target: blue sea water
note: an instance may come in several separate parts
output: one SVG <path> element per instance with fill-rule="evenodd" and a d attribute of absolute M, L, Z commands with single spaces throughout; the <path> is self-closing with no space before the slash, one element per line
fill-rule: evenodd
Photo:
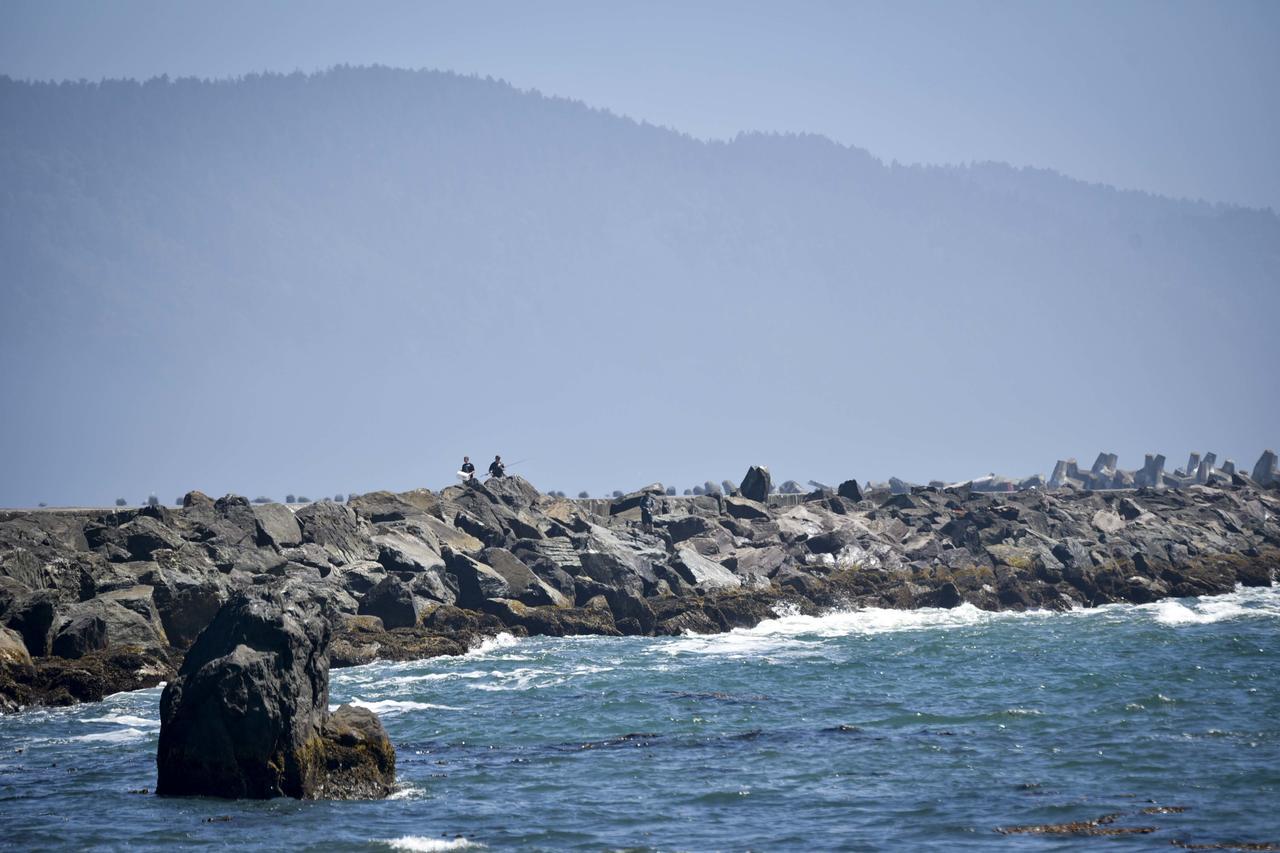
<path fill-rule="evenodd" d="M 595 850 L 1052 849 L 1103 844 L 1114 850 L 1170 849 L 1171 845 L 1280 842 L 1280 586 L 1222 596 L 1064 613 L 992 614 L 971 609 L 908 611 L 865 610 L 813 618 L 788 614 L 750 630 L 715 636 L 490 640 L 466 656 L 334 671 L 332 702 L 358 702 L 379 712 L 398 750 L 399 790 L 391 800 L 370 803 L 161 799 L 140 790 L 153 788 L 159 689 L 116 695 L 101 704 L 0 717 L 0 845 L 15 849 L 164 848 L 213 845 L 247 849 L 355 850 Z M 1100 828 L 1152 831 L 1111 837 L 1002 833 L 1000 829 L 1103 818 Z"/>

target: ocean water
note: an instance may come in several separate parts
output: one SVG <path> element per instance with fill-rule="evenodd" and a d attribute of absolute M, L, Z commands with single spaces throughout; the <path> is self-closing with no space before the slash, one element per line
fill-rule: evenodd
<path fill-rule="evenodd" d="M 163 848 L 215 845 L 246 849 L 337 850 L 590 850 L 1055 849 L 1104 844 L 1117 851 L 1280 840 L 1280 586 L 1215 597 L 1064 613 L 992 614 L 965 607 L 948 611 L 859 611 L 812 618 L 785 614 L 758 627 L 717 636 L 492 640 L 465 656 L 334 671 L 331 700 L 358 702 L 379 712 L 398 750 L 399 791 L 389 800 L 372 803 L 161 799 L 152 795 L 159 689 L 116 695 L 101 704 L 0 717 L 0 846 L 16 849 Z M 1101 837 L 1009 831 L 1071 821 L 1118 834 Z"/>

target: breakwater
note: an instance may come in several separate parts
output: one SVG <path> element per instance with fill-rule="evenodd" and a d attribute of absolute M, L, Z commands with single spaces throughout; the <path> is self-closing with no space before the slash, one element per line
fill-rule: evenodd
<path fill-rule="evenodd" d="M 190 492 L 179 509 L 156 507 L 115 511 L 7 512 L 0 519 L 0 699 L 8 710 L 33 704 L 69 704 L 169 680 L 187 648 L 236 590 L 262 587 L 316 603 L 333 626 L 330 658 L 336 667 L 461 653 L 492 635 L 705 635 L 757 624 L 785 611 L 809 615 L 860 607 L 1055 610 L 1218 594 L 1270 583 L 1280 563 L 1280 483 L 1263 486 L 1242 473 L 1180 488 L 1101 492 L 1074 489 L 993 493 L 965 486 L 863 494 L 855 480 L 787 502 L 771 500 L 767 471 L 753 467 L 736 494 L 670 499 L 659 484 L 594 507 L 546 495 L 518 477 L 430 490 L 373 493 L 295 508 Z"/>

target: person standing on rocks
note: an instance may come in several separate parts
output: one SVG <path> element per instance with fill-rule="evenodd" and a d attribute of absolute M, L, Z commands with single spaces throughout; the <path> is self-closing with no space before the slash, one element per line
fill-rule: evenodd
<path fill-rule="evenodd" d="M 501 478 L 505 476 L 505 466 L 501 459 L 501 455 L 495 455 L 495 458 L 488 468 L 488 472 L 491 477 L 497 478 Z"/>
<path fill-rule="evenodd" d="M 475 468 L 474 464 L 469 461 L 469 456 L 464 456 L 464 461 L 460 469 L 461 474 L 466 475 L 465 479 L 469 481 L 474 480 L 474 474 Z"/>
<path fill-rule="evenodd" d="M 647 533 L 652 533 L 653 527 L 653 513 L 656 503 L 652 494 L 645 494 L 640 503 L 642 530 Z"/>

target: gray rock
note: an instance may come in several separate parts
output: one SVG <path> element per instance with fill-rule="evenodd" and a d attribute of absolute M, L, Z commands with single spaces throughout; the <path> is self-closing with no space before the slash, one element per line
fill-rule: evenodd
<path fill-rule="evenodd" d="M 379 563 L 371 561 L 362 561 L 346 565 L 334 571 L 330 578 L 342 588 L 358 596 L 367 592 L 388 575 L 386 569 Z"/>
<path fill-rule="evenodd" d="M 766 503 L 772 490 L 772 480 L 767 466 L 754 465 L 749 468 L 740 485 L 738 490 L 742 497 L 748 500 L 762 503 Z"/>
<path fill-rule="evenodd" d="M 723 498 L 725 511 L 734 518 L 742 520 L 769 520 L 770 516 L 767 505 L 745 497 L 730 497 Z"/>
<path fill-rule="evenodd" d="M 407 573 L 424 572 L 445 567 L 444 559 L 429 540 L 402 530 L 391 530 L 371 538 L 371 542 L 377 549 L 377 561 L 389 571 Z M 423 535 L 430 535 L 424 530 Z"/>
<path fill-rule="evenodd" d="M 1143 469 L 1135 474 L 1134 482 L 1137 487 L 1158 488 L 1164 485 L 1165 474 L 1164 469 L 1166 461 L 1164 456 L 1159 454 L 1145 454 Z"/>
<path fill-rule="evenodd" d="M 504 597 L 513 598 L 529 606 L 568 606 L 570 603 L 563 594 L 545 582 L 517 557 L 512 552 L 499 548 L 489 548 L 480 553 L 480 561 L 497 573 L 506 581 L 508 592 Z"/>
<path fill-rule="evenodd" d="M 487 599 L 513 599 L 512 588 L 505 577 L 491 567 L 466 555 L 449 552 L 446 557 L 448 571 L 456 580 L 458 591 L 457 605 L 470 609 L 481 609 Z"/>
<path fill-rule="evenodd" d="M 399 496 L 388 491 L 375 491 L 351 497 L 346 504 L 359 516 L 372 523 L 400 521 L 416 518 L 430 513 Z M 434 503 L 438 508 L 438 500 Z"/>
<path fill-rule="evenodd" d="M 55 591 L 46 589 L 34 591 L 15 601 L 10 607 L 6 615 L 6 626 L 21 636 L 26 647 L 33 657 L 48 655 L 58 608 L 60 601 Z"/>
<path fill-rule="evenodd" d="M 157 632 L 159 617 L 148 619 L 113 599 L 97 598 L 71 606 L 67 609 L 55 628 L 49 652 L 55 656 L 65 658 L 79 658 L 91 652 L 111 647 L 134 646 L 149 650 L 163 650 L 168 644 L 162 632 Z"/>
<path fill-rule="evenodd" d="M 1263 452 L 1254 467 L 1252 473 L 1252 480 L 1263 486 L 1268 486 L 1275 482 L 1280 475 L 1277 469 L 1277 454 L 1272 450 L 1268 449 Z"/>
<path fill-rule="evenodd" d="M 851 479 L 845 481 L 840 484 L 837 490 L 837 494 L 841 497 L 857 503 L 863 499 L 862 491 L 856 479 Z"/>
<path fill-rule="evenodd" d="M 723 566 L 704 557 L 692 549 L 684 546 L 677 548 L 670 565 L 688 584 L 704 592 L 735 589 L 742 587 L 742 580 Z"/>
<path fill-rule="evenodd" d="M 377 558 L 377 551 L 368 534 L 353 510 L 346 506 L 329 501 L 322 501 L 306 505 L 297 511 L 295 517 L 300 526 L 303 541 L 319 545 L 345 562 L 351 562 Z"/>
<path fill-rule="evenodd" d="M 378 617 L 388 629 L 415 626 L 422 617 L 409 585 L 393 575 L 388 575 L 371 588 L 361 599 L 358 611 L 359 615 L 366 615 Z"/>
<path fill-rule="evenodd" d="M 229 596 L 229 581 L 203 553 L 190 546 L 186 546 L 176 551 L 155 552 L 155 568 L 141 579 L 152 587 L 152 596 L 167 638 L 176 648 L 187 648 L 211 621 Z"/>
<path fill-rule="evenodd" d="M 269 545 L 281 549 L 300 545 L 302 541 L 301 530 L 293 512 L 286 506 L 275 503 L 252 505 L 251 510 L 257 526 L 257 540 L 259 545 Z"/>
<path fill-rule="evenodd" d="M 715 522 L 705 517 L 694 515 L 686 515 L 674 516 L 668 515 L 655 517 L 655 526 L 665 530 L 673 543 L 678 543 L 694 537 L 707 534 L 716 526 Z"/>
<path fill-rule="evenodd" d="M 111 559 L 117 561 L 138 560 L 143 561 L 150 560 L 155 550 L 179 548 L 183 540 L 176 532 L 167 528 L 155 519 L 148 516 L 139 516 L 118 527 L 96 526 L 85 531 L 91 547 L 104 553 Z"/>
<path fill-rule="evenodd" d="M 1124 528 L 1125 523 L 1121 516 L 1115 512 L 1108 510 L 1099 510 L 1092 515 L 1091 523 L 1096 529 L 1105 534 L 1112 534 L 1118 532 Z"/>
<path fill-rule="evenodd" d="M 32 667 L 32 659 L 23 639 L 19 633 L 9 628 L 0 627 L 0 675 L 6 668 L 15 667 L 26 669 Z"/>
<path fill-rule="evenodd" d="M 157 793 L 162 796 L 205 795 L 234 798 L 298 797 L 363 798 L 386 796 L 394 787 L 394 751 L 377 721 L 350 711 L 330 716 L 328 709 L 329 623 L 318 611 L 274 593 L 240 593 L 222 609 L 192 647 L 177 675 L 166 687 L 161 698 Z"/>

